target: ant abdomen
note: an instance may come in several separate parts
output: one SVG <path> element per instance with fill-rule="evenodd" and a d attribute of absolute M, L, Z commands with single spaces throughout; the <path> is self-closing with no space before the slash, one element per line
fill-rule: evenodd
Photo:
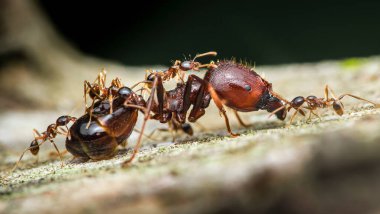
<path fill-rule="evenodd" d="M 332 105 L 335 112 L 340 116 L 342 116 L 344 112 L 343 109 L 342 105 L 340 104 L 336 101 L 334 101 Z"/>
<path fill-rule="evenodd" d="M 136 109 L 130 108 L 120 107 L 111 114 L 107 114 L 96 118 L 92 117 L 90 123 L 89 122 L 90 116 L 87 114 L 77 119 L 70 129 L 70 135 L 66 140 L 66 149 L 72 154 L 77 157 L 90 158 L 88 159 L 97 160 L 107 159 L 114 156 L 117 146 L 125 141 L 130 135 L 136 123 L 138 113 Z"/>
<path fill-rule="evenodd" d="M 31 143 L 29 149 L 30 147 L 30 151 L 33 155 L 37 155 L 39 151 L 39 146 L 37 140 L 33 140 Z"/>
<path fill-rule="evenodd" d="M 118 144 L 106 131 L 104 127 L 103 127 L 93 118 L 87 129 L 89 119 L 89 115 L 85 115 L 77 120 L 73 125 L 70 130 L 71 136 L 66 141 L 66 149 L 72 154 L 76 157 L 80 157 L 87 158 L 95 160 L 106 159 L 113 156 Z"/>

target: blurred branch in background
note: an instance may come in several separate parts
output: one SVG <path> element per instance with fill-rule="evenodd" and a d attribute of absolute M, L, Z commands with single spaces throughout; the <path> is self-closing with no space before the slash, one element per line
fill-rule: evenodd
<path fill-rule="evenodd" d="M 57 107 L 57 99 L 65 103 L 65 99 L 60 98 L 62 90 L 66 91 L 71 88 L 66 85 L 69 81 L 70 75 L 76 75 L 82 73 L 81 71 L 90 71 L 97 72 L 99 65 L 95 65 L 91 59 L 84 56 L 63 39 L 55 30 L 45 15 L 35 1 L 11 0 L 1 0 L 0 5 L 0 111 L 11 108 L 30 109 L 36 108 L 40 109 Z M 81 86 L 83 79 L 79 78 L 76 84 Z M 77 90 L 70 93 L 65 92 L 68 96 L 73 93 L 79 94 Z"/>

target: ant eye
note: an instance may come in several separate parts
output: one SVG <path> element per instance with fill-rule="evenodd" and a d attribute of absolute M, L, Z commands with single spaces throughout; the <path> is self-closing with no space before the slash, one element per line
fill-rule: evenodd
<path fill-rule="evenodd" d="M 127 87 L 123 87 L 121 88 L 120 88 L 118 92 L 119 96 L 125 99 L 126 99 L 131 96 L 132 92 L 133 93 L 131 89 Z"/>
<path fill-rule="evenodd" d="M 192 62 L 188 61 L 183 61 L 185 62 L 182 62 L 180 66 L 181 70 L 188 71 L 186 70 L 191 70 L 192 68 Z"/>
<path fill-rule="evenodd" d="M 249 85 L 245 85 L 244 88 L 246 91 L 251 91 L 251 86 Z"/>

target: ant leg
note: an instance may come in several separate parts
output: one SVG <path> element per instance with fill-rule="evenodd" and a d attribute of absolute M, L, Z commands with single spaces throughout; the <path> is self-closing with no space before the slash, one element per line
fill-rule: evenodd
<path fill-rule="evenodd" d="M 199 122 L 198 121 L 194 122 L 195 126 L 196 124 L 200 130 L 203 131 L 208 130 L 204 127 L 206 126 L 204 126 Z"/>
<path fill-rule="evenodd" d="M 211 63 L 205 64 L 200 64 L 195 68 L 192 70 L 196 71 L 200 71 L 200 68 L 217 68 L 217 66 L 214 61 L 209 62 Z"/>
<path fill-rule="evenodd" d="M 132 89 L 138 86 L 139 85 L 145 83 L 143 84 L 150 83 L 151 83 L 151 81 L 145 80 L 143 81 L 141 81 L 137 83 L 130 87 Z"/>
<path fill-rule="evenodd" d="M 211 85 L 208 85 L 208 91 L 209 91 L 211 96 L 214 101 L 214 102 L 218 108 L 220 112 L 224 117 L 226 126 L 228 133 L 232 136 L 230 137 L 235 137 L 239 136 L 239 134 L 233 133 L 231 130 L 228 117 L 224 108 L 223 109 L 223 104 L 219 97 L 216 93 L 214 89 L 213 89 Z"/>
<path fill-rule="evenodd" d="M 291 124 L 296 116 L 298 112 L 298 109 L 296 109 L 291 118 L 289 124 Z"/>
<path fill-rule="evenodd" d="M 204 115 L 205 113 L 203 103 L 205 99 L 207 88 L 207 82 L 204 80 L 195 75 L 189 75 L 188 81 L 185 89 L 185 93 L 183 97 L 184 103 L 182 112 L 180 114 L 182 121 L 178 122 L 184 123 L 186 119 L 186 113 L 190 107 L 190 103 L 191 89 L 194 80 L 197 80 L 200 84 L 200 86 L 196 95 L 196 99 L 192 109 L 188 117 L 188 118 L 190 122 L 194 122 Z"/>
<path fill-rule="evenodd" d="M 88 129 L 92 119 L 92 114 L 95 101 L 95 96 L 92 100 L 91 106 L 89 107 L 87 107 L 87 103 L 86 99 L 87 93 L 92 92 L 98 99 L 102 100 L 101 95 L 96 92 L 88 81 L 84 81 L 87 86 L 84 86 L 89 88 L 85 90 L 85 97 L 86 109 L 85 113 L 88 113 L 89 115 L 89 121 L 86 127 Z M 102 80 L 97 80 L 100 81 Z"/>
<path fill-rule="evenodd" d="M 97 79 L 98 83 L 102 89 L 103 88 L 105 87 L 106 79 L 106 75 L 107 73 L 105 69 L 103 68 L 101 72 L 98 74 L 98 78 Z"/>
<path fill-rule="evenodd" d="M 234 113 L 236 118 L 237 118 L 238 121 L 240 125 L 246 128 L 250 126 L 246 124 L 245 124 L 236 110 L 233 110 Z"/>
<path fill-rule="evenodd" d="M 149 135 L 143 134 L 144 137 L 154 142 L 155 141 L 159 141 L 153 138 L 152 137 L 152 136 L 155 132 L 156 130 L 161 131 L 169 131 L 166 129 L 156 129 L 152 131 Z M 141 131 L 135 128 L 132 130 L 138 133 L 141 133 Z"/>
<path fill-rule="evenodd" d="M 320 116 L 316 113 L 313 111 L 315 110 L 309 109 L 310 110 L 309 113 L 308 119 L 306 120 L 309 124 L 311 121 L 311 116 L 313 115 L 317 117 L 318 117 L 319 120 L 322 120 Z"/>
<path fill-rule="evenodd" d="M 156 76 L 155 79 L 156 80 L 157 78 L 156 89 L 157 92 L 156 92 L 158 104 L 158 111 L 160 122 L 163 122 L 164 106 L 164 97 L 165 91 L 163 85 L 162 79 L 161 76 Z M 154 97 L 154 94 L 153 95 Z"/>
<path fill-rule="evenodd" d="M 318 117 L 319 120 L 322 121 L 321 117 L 316 113 L 313 111 L 311 111 L 312 114 Z"/>
<path fill-rule="evenodd" d="M 49 153 L 50 158 L 51 157 L 55 157 L 59 156 L 59 154 L 53 151 Z M 63 150 L 60 154 L 63 156 L 67 154 L 69 152 L 67 150 Z"/>
<path fill-rule="evenodd" d="M 324 96 L 326 101 L 329 101 L 328 95 L 329 91 L 329 87 L 326 83 L 324 91 Z"/>
<path fill-rule="evenodd" d="M 338 99 L 339 101 L 345 97 L 345 96 L 349 96 L 354 98 L 360 100 L 373 104 L 375 107 L 376 108 L 380 108 L 380 104 L 376 103 L 373 102 L 363 98 L 350 94 L 342 94 L 344 95 L 340 95 Z"/>
<path fill-rule="evenodd" d="M 26 152 L 31 150 L 34 149 L 39 148 L 42 144 L 46 142 L 47 141 L 42 141 L 42 142 L 34 146 L 28 148 L 24 150 L 19 159 L 16 163 L 14 167 L 12 168 L 10 172 L 13 173 L 14 171 L 15 170 L 16 170 L 23 157 Z"/>
<path fill-rule="evenodd" d="M 110 94 L 108 99 L 109 99 L 110 108 L 110 112 L 108 113 L 112 114 L 113 112 L 113 98 L 112 94 Z"/>
<path fill-rule="evenodd" d="M 60 158 L 61 163 L 61 167 L 65 166 L 64 165 L 63 161 L 62 156 L 58 148 L 52 139 L 49 139 L 50 142 L 54 147 L 58 154 Z"/>
<path fill-rule="evenodd" d="M 170 133 L 172 137 L 172 142 L 174 143 L 177 136 L 176 135 L 176 131 L 173 127 L 173 125 L 171 121 L 169 121 L 169 126 L 168 130 Z"/>
<path fill-rule="evenodd" d="M 268 118 L 272 117 L 274 115 L 279 111 L 285 108 L 287 108 L 287 106 L 285 105 L 283 106 L 282 106 L 276 109 L 272 112 L 269 114 Z M 291 109 L 286 110 L 288 111 Z"/>
<path fill-rule="evenodd" d="M 127 161 L 123 162 L 122 167 L 127 167 L 129 163 L 133 160 L 138 152 L 141 145 L 142 137 L 145 129 L 146 123 L 150 118 L 150 112 L 152 108 L 154 99 L 154 94 L 156 90 L 158 82 L 158 78 L 155 78 L 153 84 L 153 86 L 151 90 L 151 95 L 148 100 L 146 109 L 144 115 L 144 120 L 142 125 L 141 132 L 139 136 L 136 144 L 134 148 L 133 152 L 131 156 Z"/>
<path fill-rule="evenodd" d="M 86 126 L 86 129 L 88 129 L 92 120 L 93 107 L 95 102 L 95 99 L 93 99 L 91 105 L 89 112 L 88 111 L 89 116 L 89 120 Z"/>
<path fill-rule="evenodd" d="M 88 108 L 87 103 L 87 92 L 88 94 L 87 86 L 86 82 L 87 82 L 85 79 L 84 84 L 84 96 L 85 108 L 85 112 L 84 112 L 85 114 Z"/>
<path fill-rule="evenodd" d="M 190 98 L 191 94 L 191 90 L 192 84 L 194 80 L 194 75 L 189 75 L 186 84 L 183 97 L 183 105 L 182 110 L 178 115 L 181 121 L 178 122 L 185 122 L 186 120 L 186 114 L 189 109 L 191 105 Z"/>

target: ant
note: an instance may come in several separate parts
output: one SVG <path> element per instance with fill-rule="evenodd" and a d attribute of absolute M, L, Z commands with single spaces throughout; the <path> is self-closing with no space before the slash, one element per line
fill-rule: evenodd
<path fill-rule="evenodd" d="M 61 166 L 63 166 L 62 156 L 53 140 L 58 134 L 65 135 L 67 135 L 69 129 L 67 125 L 71 122 L 75 122 L 77 118 L 65 115 L 64 116 L 60 116 L 56 121 L 56 123 L 50 124 L 45 131 L 41 134 L 35 129 L 33 129 L 35 136 L 34 140 L 31 143 L 28 149 L 25 150 L 20 157 L 18 161 L 12 170 L 13 171 L 16 169 L 23 156 L 25 152 L 30 151 L 34 156 L 38 155 L 40 147 L 42 144 L 48 141 L 53 145 L 59 156 L 61 161 Z M 66 130 L 62 129 L 62 127 L 66 127 Z"/>
<path fill-rule="evenodd" d="M 212 98 L 225 119 L 227 130 L 232 137 L 238 136 L 231 130 L 226 112 L 223 106 L 229 107 L 233 109 L 238 120 L 242 125 L 245 125 L 236 111 L 248 112 L 263 109 L 272 112 L 285 104 L 286 100 L 272 90 L 272 85 L 257 74 L 254 70 L 234 61 L 219 61 L 216 63 L 212 62 L 203 65 L 193 60 L 200 56 L 216 55 L 216 52 L 206 52 L 208 53 L 198 55 L 191 61 L 185 61 L 178 66 L 180 61 L 178 59 L 174 66 L 163 72 L 151 72 L 146 78 L 146 80 L 136 84 L 147 83 L 147 88 L 156 88 L 157 94 L 150 93 L 150 99 L 155 98 L 152 109 L 147 109 L 155 114 L 151 118 L 157 120 L 164 124 L 172 120 L 182 124 L 186 122 L 187 113 L 191 105 L 194 105 L 187 118 L 189 122 L 195 122 L 205 114 L 205 110 L 209 105 Z M 175 88 L 166 92 L 163 85 L 164 81 L 174 77 L 178 74 L 183 77 L 185 71 L 194 70 L 198 70 L 201 68 L 207 69 L 204 79 L 192 74 L 188 76 L 187 81 L 180 81 Z M 284 120 L 286 116 L 286 111 L 280 110 L 275 114 L 279 119 Z"/>
<path fill-rule="evenodd" d="M 152 86 L 150 83 L 153 83 L 153 76 L 155 76 L 160 75 L 163 81 L 166 81 L 175 78 L 176 76 L 184 83 L 185 72 L 190 70 L 194 71 L 198 71 L 202 68 L 213 67 L 215 63 L 211 61 L 209 64 L 201 64 L 200 62 L 194 61 L 198 58 L 204 57 L 207 56 L 216 56 L 218 52 L 210 51 L 210 52 L 202 53 L 203 54 L 198 54 L 191 60 L 179 61 L 181 60 L 175 60 L 174 64 L 167 70 L 163 71 L 159 71 L 147 70 L 147 74 L 148 72 L 150 74 L 146 76 L 146 81 L 142 81 L 147 84 L 148 82 L 148 88 L 151 88 Z"/>
<path fill-rule="evenodd" d="M 291 124 L 298 112 L 303 116 L 306 116 L 302 108 L 308 110 L 309 110 L 309 115 L 307 121 L 311 121 L 311 116 L 314 115 L 321 119 L 319 115 L 314 111 L 320 108 L 327 108 L 332 107 L 336 114 L 340 116 L 344 115 L 344 106 L 341 100 L 347 96 L 360 100 L 373 104 L 375 108 L 379 108 L 380 104 L 375 103 L 366 99 L 347 93 L 343 94 L 338 97 L 334 94 L 333 90 L 326 84 L 324 91 L 324 98 L 319 98 L 313 95 L 307 96 L 308 97 L 299 96 L 295 97 L 292 101 L 288 102 L 283 106 L 273 111 L 271 115 L 276 113 L 280 111 L 286 110 L 288 113 L 291 109 L 295 109 L 295 111 L 291 117 L 289 124 Z M 328 96 L 330 91 L 331 97 Z M 303 105 L 306 104 L 306 106 Z"/>
<path fill-rule="evenodd" d="M 92 83 L 86 80 L 84 82 L 84 94 L 85 110 L 85 114 L 87 111 L 90 115 L 90 119 L 91 118 L 93 111 L 94 103 L 97 101 L 103 101 L 107 99 L 108 99 L 110 106 L 109 110 L 111 114 L 113 112 L 112 101 L 113 97 L 117 96 L 117 91 L 118 93 L 119 88 L 123 87 L 123 85 L 118 77 L 112 80 L 110 86 L 106 88 L 106 77 L 107 73 L 105 69 L 102 69 L 102 70 L 98 75 L 94 82 Z M 89 108 L 87 105 L 87 95 L 92 99 L 92 102 Z"/>

